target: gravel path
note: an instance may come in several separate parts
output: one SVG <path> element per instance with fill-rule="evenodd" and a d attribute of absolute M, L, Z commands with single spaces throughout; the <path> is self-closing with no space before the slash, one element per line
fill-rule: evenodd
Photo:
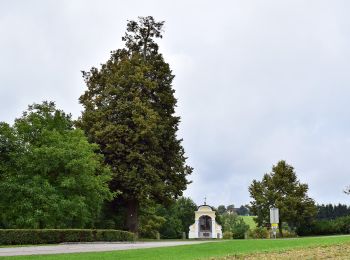
<path fill-rule="evenodd" d="M 32 255 L 53 254 L 69 253 L 88 252 L 98 252 L 107 251 L 122 250 L 137 249 L 146 248 L 163 247 L 183 245 L 196 244 L 211 242 L 215 242 L 213 241 L 161 241 L 159 242 L 136 242 L 128 243 L 124 242 L 114 243 L 78 243 L 64 244 L 44 246 L 35 246 L 13 247 L 0 248 L 0 256 Z"/>

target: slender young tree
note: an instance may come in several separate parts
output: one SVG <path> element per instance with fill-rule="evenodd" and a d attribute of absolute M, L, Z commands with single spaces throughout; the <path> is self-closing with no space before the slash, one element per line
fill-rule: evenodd
<path fill-rule="evenodd" d="M 88 89 L 79 99 L 85 109 L 77 125 L 83 128 L 90 140 L 98 144 L 107 164 L 111 166 L 113 173 L 113 179 L 110 184 L 112 190 L 120 190 L 122 202 L 126 209 L 126 226 L 130 231 L 137 232 L 138 228 L 138 214 L 140 202 L 148 200 L 153 200 L 158 203 L 165 203 L 181 195 L 189 183 L 186 176 L 192 173 L 192 168 L 186 165 L 186 159 L 180 139 L 176 135 L 180 119 L 175 113 L 176 101 L 172 82 L 174 77 L 168 63 L 164 61 L 162 54 L 158 52 L 158 46 L 154 39 L 162 37 L 161 33 L 164 22 L 157 22 L 151 17 L 139 17 L 138 21 L 128 21 L 126 34 L 122 39 L 125 43 L 125 47 L 112 52 L 109 60 L 99 69 L 93 68 L 88 72 L 82 72 Z"/>

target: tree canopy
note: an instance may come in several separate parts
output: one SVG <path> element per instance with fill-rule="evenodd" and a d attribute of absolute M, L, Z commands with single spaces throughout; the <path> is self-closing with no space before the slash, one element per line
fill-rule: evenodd
<path fill-rule="evenodd" d="M 249 188 L 250 196 L 253 199 L 250 204 L 250 209 L 252 214 L 257 216 L 256 221 L 259 226 L 263 226 L 269 224 L 269 211 L 271 207 L 275 207 L 279 208 L 280 222 L 279 226 L 281 234 L 282 222 L 287 222 L 290 228 L 295 228 L 312 220 L 317 212 L 314 200 L 308 197 L 307 193 L 309 185 L 300 183 L 297 177 L 293 167 L 282 160 L 272 167 L 272 172 L 265 174 L 261 181 L 253 180 L 253 181 Z"/>
<path fill-rule="evenodd" d="M 118 210 L 116 204 L 126 207 L 126 224 L 129 230 L 134 232 L 138 230 L 138 211 L 141 201 L 152 200 L 156 202 L 167 203 L 181 195 L 189 182 L 185 177 L 192 173 L 192 168 L 186 165 L 186 159 L 180 139 L 176 135 L 180 119 L 175 113 L 176 101 L 172 84 L 174 76 L 169 66 L 158 51 L 158 46 L 154 39 L 162 37 L 161 33 L 164 22 L 157 22 L 150 17 L 140 17 L 138 21 L 129 21 L 127 25 L 127 31 L 122 39 L 125 43 L 125 47 L 112 52 L 110 59 L 99 69 L 95 68 L 83 73 L 87 88 L 85 92 L 80 98 L 80 103 L 85 107 L 78 124 L 86 133 L 90 141 L 98 144 L 107 164 L 111 167 L 113 178 L 109 187 L 114 191 L 119 190 L 123 193 L 111 206 L 111 210 Z"/>
<path fill-rule="evenodd" d="M 53 102 L 31 105 L 21 118 L 16 119 L 13 127 L 5 123 L 0 123 L 0 186 L 1 193 L 0 200 L 0 225 L 5 228 L 60 228 L 73 227 L 77 228 L 92 227 L 99 215 L 103 201 L 112 199 L 113 194 L 108 190 L 108 183 L 110 179 L 110 170 L 102 164 L 102 157 L 94 152 L 99 146 L 90 144 L 82 131 L 74 128 L 70 115 L 56 109 Z"/>

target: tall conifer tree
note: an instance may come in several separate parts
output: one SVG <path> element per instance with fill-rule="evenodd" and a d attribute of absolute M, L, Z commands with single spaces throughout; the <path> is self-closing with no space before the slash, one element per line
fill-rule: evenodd
<path fill-rule="evenodd" d="M 140 203 L 147 200 L 153 200 L 159 203 L 165 203 L 182 194 L 189 182 L 185 177 L 192 173 L 192 168 L 186 165 L 186 159 L 180 139 L 176 135 L 180 119 L 175 113 L 176 101 L 172 82 L 174 77 L 168 63 L 164 61 L 162 54 L 158 52 L 158 46 L 154 39 L 162 37 L 161 33 L 164 22 L 156 22 L 152 16 L 139 17 L 138 21 L 128 21 L 126 35 L 122 38 L 125 43 L 125 47 L 112 52 L 109 60 L 99 69 L 93 67 L 89 72 L 82 72 L 88 89 L 79 99 L 85 109 L 78 123 L 85 131 L 91 141 L 98 144 L 107 164 L 111 166 L 113 173 L 113 179 L 110 184 L 112 191 L 122 191 L 121 198 L 126 209 L 126 226 L 130 231 L 137 232 L 138 228 L 138 212 Z"/>

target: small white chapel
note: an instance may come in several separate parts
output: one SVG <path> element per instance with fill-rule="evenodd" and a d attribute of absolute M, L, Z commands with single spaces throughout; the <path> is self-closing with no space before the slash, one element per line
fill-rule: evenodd
<path fill-rule="evenodd" d="M 195 211 L 195 223 L 193 224 L 189 227 L 189 238 L 213 238 L 222 239 L 222 229 L 221 225 L 218 224 L 215 219 L 215 212 L 210 206 L 205 203 L 204 204 L 204 205 L 199 206 L 197 211 Z"/>

